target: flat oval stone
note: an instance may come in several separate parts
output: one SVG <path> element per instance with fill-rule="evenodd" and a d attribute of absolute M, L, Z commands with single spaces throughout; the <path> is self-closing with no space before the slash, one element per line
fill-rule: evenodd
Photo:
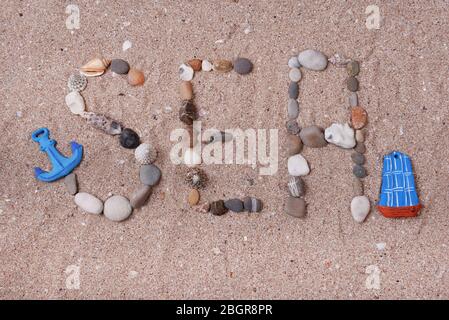
<path fill-rule="evenodd" d="M 288 159 L 288 173 L 292 176 L 304 176 L 309 174 L 310 170 L 309 166 L 307 162 L 303 156 L 299 154 L 295 154 L 297 155 L 290 156 Z"/>
<path fill-rule="evenodd" d="M 288 104 L 287 111 L 289 120 L 290 119 L 295 119 L 298 117 L 299 113 L 299 105 L 296 99 L 289 99 Z"/>
<path fill-rule="evenodd" d="M 302 76 L 300 69 L 296 68 L 291 68 L 289 72 L 289 79 L 294 82 L 299 82 L 301 80 Z"/>
<path fill-rule="evenodd" d="M 357 142 L 357 143 L 354 149 L 356 151 L 363 154 L 364 153 L 366 152 L 366 147 L 364 143 L 362 142 Z"/>
<path fill-rule="evenodd" d="M 300 218 L 305 218 L 306 214 L 306 204 L 304 198 L 290 197 L 287 200 L 286 207 L 285 205 L 285 210 L 287 214 L 293 217 Z"/>
<path fill-rule="evenodd" d="M 113 59 L 110 65 L 111 71 L 117 74 L 126 74 L 129 72 L 130 68 L 130 67 L 127 61 L 120 59 Z"/>
<path fill-rule="evenodd" d="M 140 180 L 143 184 L 148 186 L 152 186 L 156 185 L 159 181 L 161 177 L 161 173 L 160 169 L 156 166 L 152 164 L 147 164 L 149 165 L 142 165 L 140 168 Z"/>
<path fill-rule="evenodd" d="M 286 128 L 289 134 L 295 135 L 299 133 L 300 132 L 300 128 L 298 123 L 297 121 L 292 119 L 286 122 Z"/>
<path fill-rule="evenodd" d="M 213 62 L 213 70 L 224 73 L 227 72 L 231 71 L 233 69 L 233 65 L 231 61 L 222 59 L 221 59 Z"/>
<path fill-rule="evenodd" d="M 351 92 L 348 98 L 348 100 L 350 107 L 354 107 L 358 106 L 358 96 L 356 92 Z"/>
<path fill-rule="evenodd" d="M 367 121 L 367 113 L 364 108 L 360 107 L 361 106 L 356 106 L 351 109 L 351 119 L 352 127 L 355 129 L 359 129 L 363 128 L 366 125 Z"/>
<path fill-rule="evenodd" d="M 250 212 L 259 212 L 262 210 L 263 206 L 262 202 L 260 199 L 249 197 L 244 197 L 243 200 L 244 210 Z"/>
<path fill-rule="evenodd" d="M 349 76 L 356 76 L 359 74 L 360 68 L 359 66 L 359 62 L 352 60 L 354 61 L 350 61 L 347 65 L 346 68 Z"/>
<path fill-rule="evenodd" d="M 99 199 L 92 195 L 88 193 L 82 192 L 75 194 L 74 200 L 76 205 L 82 210 L 88 213 L 95 214 L 101 214 L 103 210 L 103 202 Z"/>
<path fill-rule="evenodd" d="M 181 100 L 192 100 L 193 98 L 193 90 L 192 83 L 189 81 L 182 81 L 180 85 L 180 94 Z"/>
<path fill-rule="evenodd" d="M 140 144 L 140 139 L 137 133 L 131 129 L 127 128 L 124 128 L 121 133 L 119 140 L 121 145 L 125 148 L 129 149 L 133 149 L 137 148 Z"/>
<path fill-rule="evenodd" d="M 194 205 L 198 204 L 200 197 L 200 195 L 197 189 L 191 189 L 188 196 L 188 202 L 190 206 L 194 206 Z"/>
<path fill-rule="evenodd" d="M 328 61 L 327 57 L 322 53 L 316 50 L 315 50 L 307 49 L 309 50 L 302 51 L 298 56 L 298 60 L 301 65 L 307 69 L 318 71 L 324 70 L 326 68 Z"/>
<path fill-rule="evenodd" d="M 296 56 L 291 57 L 288 61 L 288 66 L 291 68 L 300 68 L 301 66 L 298 60 L 298 57 Z"/>
<path fill-rule="evenodd" d="M 365 163 L 365 156 L 362 154 L 357 152 L 353 152 L 351 155 L 351 158 L 354 163 L 357 164 L 361 165 Z"/>
<path fill-rule="evenodd" d="M 289 178 L 288 187 L 291 197 L 299 197 L 304 196 L 305 192 L 305 188 L 304 183 L 301 177 L 291 177 Z"/>
<path fill-rule="evenodd" d="M 141 185 L 132 195 L 130 199 L 130 203 L 133 208 L 136 209 L 141 207 L 145 204 L 148 199 L 150 195 L 152 190 L 151 186 L 143 185 Z"/>
<path fill-rule="evenodd" d="M 367 174 L 366 170 L 363 166 L 355 164 L 353 168 L 353 173 L 356 177 L 361 178 L 363 178 L 367 176 Z"/>
<path fill-rule="evenodd" d="M 248 74 L 252 71 L 253 67 L 253 66 L 252 62 L 248 59 L 244 58 L 239 58 L 234 61 L 234 71 L 242 75 Z"/>
<path fill-rule="evenodd" d="M 369 199 L 365 196 L 357 196 L 352 199 L 351 204 L 351 213 L 355 221 L 361 223 L 364 221 L 369 213 L 370 209 L 370 204 Z"/>
<path fill-rule="evenodd" d="M 289 134 L 287 138 L 287 152 L 289 156 L 291 156 L 300 153 L 302 149 L 303 145 L 303 144 L 300 138 L 296 135 Z"/>
<path fill-rule="evenodd" d="M 365 134 L 364 130 L 356 130 L 355 134 L 355 138 L 358 144 L 358 142 L 364 142 L 365 140 Z"/>
<path fill-rule="evenodd" d="M 327 141 L 325 139 L 323 129 L 315 125 L 314 125 L 302 129 L 299 135 L 302 141 L 305 146 L 315 148 L 319 148 L 323 147 L 327 145 Z"/>
<path fill-rule="evenodd" d="M 359 86 L 359 82 L 358 82 L 357 78 L 356 78 L 352 76 L 347 79 L 347 87 L 349 91 L 354 92 L 358 91 Z"/>
<path fill-rule="evenodd" d="M 104 213 L 105 217 L 112 221 L 116 221 L 117 222 L 122 221 L 126 219 L 130 216 L 132 212 L 132 208 L 130 203 L 128 199 L 124 197 L 119 195 L 115 195 L 107 199 L 104 204 Z"/>
<path fill-rule="evenodd" d="M 297 99 L 299 95 L 299 87 L 297 82 L 295 82 L 291 81 L 288 90 L 289 98 L 293 99 Z"/>
<path fill-rule="evenodd" d="M 210 211 L 213 215 L 217 215 L 220 216 L 226 213 L 228 210 L 225 206 L 223 200 L 217 200 L 219 201 L 215 201 L 210 204 Z"/>
<path fill-rule="evenodd" d="M 77 179 L 76 174 L 72 172 L 64 178 L 64 183 L 66 187 L 66 188 L 70 195 L 74 195 L 76 194 L 78 190 Z"/>
<path fill-rule="evenodd" d="M 353 195 L 356 196 L 360 196 L 364 194 L 363 183 L 359 178 L 355 177 L 353 179 Z"/>
<path fill-rule="evenodd" d="M 243 204 L 243 202 L 239 199 L 230 199 L 226 201 L 225 200 L 224 204 L 227 209 L 234 212 L 242 212 L 244 207 Z"/>
<path fill-rule="evenodd" d="M 66 104 L 69 108 L 72 113 L 74 114 L 81 115 L 85 110 L 85 104 L 84 99 L 81 94 L 77 91 L 71 91 L 70 93 L 66 95 L 65 100 Z"/>
<path fill-rule="evenodd" d="M 143 85 L 145 81 L 145 77 L 143 72 L 137 69 L 131 68 L 128 72 L 128 78 L 127 76 L 128 82 L 131 86 L 138 86 Z"/>

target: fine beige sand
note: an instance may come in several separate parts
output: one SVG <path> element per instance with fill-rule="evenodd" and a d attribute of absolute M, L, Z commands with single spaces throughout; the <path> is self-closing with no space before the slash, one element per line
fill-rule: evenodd
<path fill-rule="evenodd" d="M 197 1 L 58 1 L 5 1 L 0 12 L 0 73 L 2 118 L 0 124 L 0 298 L 125 299 L 263 298 L 310 299 L 326 298 L 349 299 L 449 299 L 449 237 L 448 192 L 449 170 L 448 105 L 449 13 L 447 1 L 249 1 L 245 0 Z M 308 217 L 304 220 L 293 219 L 282 211 L 287 194 L 286 151 L 284 145 L 288 79 L 287 58 L 307 48 L 317 49 L 329 56 L 338 53 L 361 61 L 359 102 L 369 114 L 365 190 L 374 208 L 363 225 L 353 222 L 349 208 L 352 195 L 350 152 L 331 146 L 321 149 L 305 149 L 304 154 L 312 167 L 307 182 Z M 169 162 L 170 132 L 180 127 L 177 66 L 191 58 L 228 58 L 247 57 L 255 64 L 251 75 L 198 73 L 193 81 L 205 128 L 279 128 L 279 172 L 272 176 L 259 176 L 258 169 L 242 165 L 204 166 L 211 180 L 201 195 L 206 201 L 251 195 L 263 199 L 265 207 L 261 214 L 227 214 L 219 218 L 190 209 L 186 201 L 188 187 L 183 184 L 185 168 Z M 64 102 L 67 77 L 89 59 L 101 55 L 110 58 L 123 58 L 144 71 L 147 79 L 143 87 L 131 88 L 124 79 L 109 73 L 91 80 L 83 93 L 89 110 L 105 113 L 137 131 L 143 139 L 154 144 L 161 153 L 156 163 L 164 173 L 148 204 L 121 224 L 81 212 L 60 181 L 48 184 L 37 181 L 33 175 L 33 166 L 49 166 L 47 158 L 30 138 L 32 130 L 47 126 L 64 154 L 69 154 L 68 141 L 75 140 L 86 147 L 84 159 L 76 171 L 81 189 L 105 200 L 109 194 L 129 195 L 138 185 L 138 166 L 131 151 L 120 148 L 117 139 L 92 129 L 84 120 L 70 113 Z M 394 220 L 382 217 L 374 207 L 380 191 L 382 155 L 396 149 L 411 155 L 423 210 L 418 218 Z M 300 87 L 300 126 L 315 124 L 325 127 L 348 119 L 344 70 L 331 66 L 324 72 L 304 72 Z M 80 7 L 80 30 L 67 30 L 65 6 L 72 3 Z M 378 4 L 382 20 L 378 31 L 365 27 L 367 5 Z M 128 39 L 133 46 L 123 53 L 122 44 Z M 75 278 L 79 272 L 79 289 Z"/>

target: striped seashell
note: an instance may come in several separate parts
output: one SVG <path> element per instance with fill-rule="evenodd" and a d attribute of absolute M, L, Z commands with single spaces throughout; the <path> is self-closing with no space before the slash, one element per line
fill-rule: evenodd
<path fill-rule="evenodd" d="M 89 124 L 93 126 L 93 127 L 103 131 L 108 134 L 113 135 L 117 135 L 121 134 L 122 130 L 122 126 L 117 121 L 113 120 L 102 114 L 98 114 L 91 112 L 83 112 L 82 117 L 86 119 Z"/>
<path fill-rule="evenodd" d="M 300 197 L 304 195 L 305 193 L 305 189 L 303 179 L 302 181 L 301 177 L 295 176 L 291 176 L 288 183 L 288 188 L 291 195 L 291 196 L 296 197 Z"/>

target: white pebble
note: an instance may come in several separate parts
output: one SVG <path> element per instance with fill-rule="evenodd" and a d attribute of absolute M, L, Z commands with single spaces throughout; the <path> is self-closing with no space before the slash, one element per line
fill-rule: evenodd
<path fill-rule="evenodd" d="M 288 66 L 291 68 L 300 68 L 300 64 L 298 60 L 297 56 L 294 56 L 290 58 L 288 62 Z"/>
<path fill-rule="evenodd" d="M 72 113 L 80 115 L 85 111 L 85 103 L 83 98 L 79 92 L 77 91 L 73 91 L 66 95 L 65 100 L 66 104 L 69 108 Z"/>
<path fill-rule="evenodd" d="M 292 176 L 304 176 L 309 174 L 310 170 L 309 166 L 306 160 L 302 155 L 298 154 L 291 156 L 288 159 L 288 173 Z"/>
<path fill-rule="evenodd" d="M 107 199 L 104 204 L 104 213 L 105 217 L 112 221 L 116 221 L 117 222 L 122 221 L 126 219 L 130 216 L 132 212 L 132 208 L 130 203 L 128 199 L 124 197 L 119 195 L 115 195 Z"/>
<path fill-rule="evenodd" d="M 343 124 L 333 123 L 330 127 L 326 128 L 325 133 L 325 138 L 328 142 L 336 145 L 342 148 L 349 149 L 354 148 L 356 144 L 354 128 L 353 130 L 347 123 Z"/>
<path fill-rule="evenodd" d="M 289 79 L 294 82 L 298 82 L 300 81 L 302 76 L 301 73 L 300 69 L 296 68 L 292 68 L 289 72 Z"/>
<path fill-rule="evenodd" d="M 205 71 L 210 71 L 214 68 L 213 67 L 212 63 L 207 60 L 202 60 L 202 70 Z"/>
<path fill-rule="evenodd" d="M 382 242 L 376 244 L 376 248 L 380 251 L 383 251 L 386 247 L 386 243 Z"/>
<path fill-rule="evenodd" d="M 132 45 L 131 41 L 127 40 L 125 41 L 124 42 L 122 46 L 122 50 L 125 51 L 131 48 L 132 46 Z"/>
<path fill-rule="evenodd" d="M 325 69 L 327 65 L 328 61 L 327 57 L 322 53 L 318 51 L 309 49 L 308 50 L 302 51 L 298 56 L 298 60 L 301 66 L 311 70 L 320 71 Z"/>
<path fill-rule="evenodd" d="M 79 208 L 88 213 L 95 214 L 100 214 L 103 210 L 103 202 L 99 199 L 92 195 L 84 192 L 80 192 L 75 195 L 74 199 L 75 203 Z"/>
<path fill-rule="evenodd" d="M 352 199 L 351 204 L 351 213 L 355 221 L 361 223 L 365 220 L 370 210 L 370 204 L 369 199 L 365 196 L 357 196 Z"/>
<path fill-rule="evenodd" d="M 190 81 L 192 80 L 194 75 L 194 71 L 193 68 L 185 64 L 182 64 L 179 68 L 178 70 L 180 78 L 183 81 Z"/>

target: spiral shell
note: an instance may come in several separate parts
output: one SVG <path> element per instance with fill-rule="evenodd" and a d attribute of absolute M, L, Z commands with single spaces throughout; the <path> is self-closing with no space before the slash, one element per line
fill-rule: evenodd
<path fill-rule="evenodd" d="M 80 74 L 72 74 L 69 78 L 67 84 L 69 91 L 78 91 L 78 92 L 82 91 L 86 88 L 87 84 L 87 79 L 84 75 Z"/>
<path fill-rule="evenodd" d="M 80 68 L 80 73 L 86 76 L 87 77 L 93 77 L 102 75 L 107 69 L 111 62 L 111 60 L 109 60 L 101 58 L 94 58 L 88 62 Z"/>
<path fill-rule="evenodd" d="M 158 154 L 157 150 L 150 144 L 146 143 L 141 143 L 135 150 L 135 157 L 138 162 L 143 165 L 149 164 L 153 163 L 156 159 Z"/>
<path fill-rule="evenodd" d="M 102 114 L 98 114 L 91 112 L 83 112 L 82 117 L 86 119 L 88 123 L 94 127 L 103 131 L 108 134 L 112 135 L 116 135 L 121 134 L 122 130 L 122 126 L 117 121 L 113 120 Z"/>
<path fill-rule="evenodd" d="M 194 168 L 188 172 L 186 176 L 185 181 L 191 188 L 199 189 L 203 189 L 206 185 L 208 181 L 208 178 L 204 171 L 198 168 Z"/>

